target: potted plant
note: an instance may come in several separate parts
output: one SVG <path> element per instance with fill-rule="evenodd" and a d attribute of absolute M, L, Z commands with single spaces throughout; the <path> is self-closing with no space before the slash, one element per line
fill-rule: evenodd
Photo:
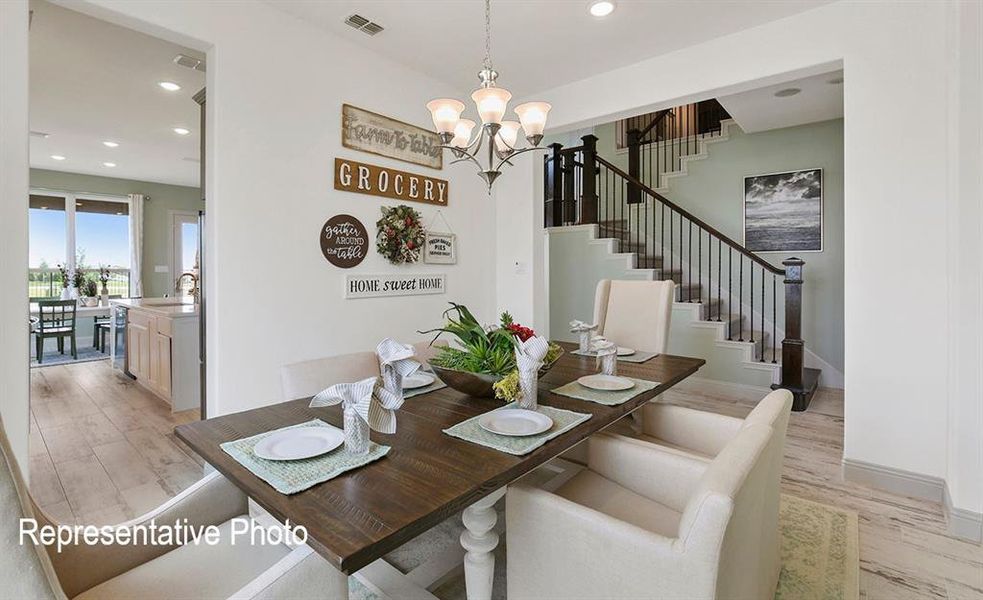
<path fill-rule="evenodd" d="M 57 268 L 59 271 L 61 278 L 62 285 L 61 300 L 67 300 L 72 298 L 70 287 L 72 280 L 70 273 L 66 266 L 57 263 Z"/>
<path fill-rule="evenodd" d="M 534 331 L 515 322 L 508 312 L 502 313 L 499 324 L 482 326 L 466 306 L 451 302 L 452 307 L 443 313 L 447 321 L 443 327 L 419 333 L 438 333 L 434 340 L 445 332 L 454 336 L 457 346 L 441 346 L 430 362 L 431 367 L 441 380 L 449 386 L 468 395 L 480 397 L 496 396 L 502 399 L 510 400 L 514 398 L 518 387 L 509 394 L 510 387 L 504 387 L 496 394 L 496 384 L 510 378 L 516 379 L 515 345 L 519 341 L 524 341 L 535 335 Z M 564 352 L 561 347 L 551 343 L 541 372 L 548 370 Z"/>
<path fill-rule="evenodd" d="M 99 271 L 99 281 L 101 282 L 100 299 L 100 306 L 108 306 L 108 297 L 109 293 L 107 284 L 111 276 L 108 267 L 100 266 Z"/>
<path fill-rule="evenodd" d="M 81 292 L 84 297 L 84 305 L 90 307 L 98 306 L 98 285 L 96 280 L 90 277 L 86 277 L 82 284 Z"/>
<path fill-rule="evenodd" d="M 72 273 L 72 280 L 75 293 L 74 295 L 77 299 L 84 296 L 84 289 L 87 279 L 87 275 L 85 269 L 78 265 Z"/>

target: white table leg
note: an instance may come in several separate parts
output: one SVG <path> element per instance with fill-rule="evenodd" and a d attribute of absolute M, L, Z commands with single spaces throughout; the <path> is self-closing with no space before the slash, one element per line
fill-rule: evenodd
<path fill-rule="evenodd" d="M 506 492 L 504 487 L 483 498 L 463 511 L 462 520 L 466 529 L 461 536 L 461 543 L 466 551 L 464 559 L 465 580 L 468 600 L 490 600 L 492 596 L 492 589 L 495 561 L 494 552 L 499 540 L 498 534 L 493 530 L 497 521 L 494 505 Z"/>

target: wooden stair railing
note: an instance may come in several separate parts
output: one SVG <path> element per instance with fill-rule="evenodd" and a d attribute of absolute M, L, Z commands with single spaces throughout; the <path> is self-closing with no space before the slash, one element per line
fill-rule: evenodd
<path fill-rule="evenodd" d="M 805 410 L 818 384 L 818 371 L 804 368 L 805 343 L 801 338 L 801 287 L 804 261 L 793 257 L 782 262 L 784 268 L 776 267 L 706 222 L 657 192 L 637 177 L 623 171 L 597 154 L 595 135 L 583 136 L 581 146 L 565 148 L 560 144 L 552 144 L 545 160 L 545 226 L 550 227 L 577 224 L 598 224 L 601 237 L 618 238 L 622 251 L 636 253 L 636 267 L 658 270 L 659 279 L 674 279 L 677 283 L 677 301 L 705 304 L 705 320 L 727 323 L 727 339 L 752 342 L 754 359 L 761 362 L 779 363 L 777 346 L 779 299 L 783 300 L 784 338 L 781 343 L 781 382 L 771 387 L 789 389 L 794 395 L 793 410 Z M 765 319 L 770 314 L 770 333 Z"/>

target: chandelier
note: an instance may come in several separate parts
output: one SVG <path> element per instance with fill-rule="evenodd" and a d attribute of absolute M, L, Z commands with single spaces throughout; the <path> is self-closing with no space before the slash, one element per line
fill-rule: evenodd
<path fill-rule="evenodd" d="M 482 123 L 476 135 L 472 136 L 476 123 L 469 119 L 460 118 L 466 106 L 458 100 L 448 98 L 434 99 L 426 105 L 431 114 L 434 125 L 442 143 L 440 147 L 450 149 L 455 159 L 451 164 L 468 161 L 476 165 L 480 176 L 486 181 L 489 191 L 501 172 L 501 168 L 519 154 L 539 149 L 551 104 L 544 102 L 526 102 L 515 107 L 514 111 L 520 121 L 504 120 L 512 93 L 496 85 L 498 73 L 493 69 L 491 59 L 490 0 L 485 0 L 485 56 L 482 70 L 478 74 L 481 85 L 471 95 Z M 520 149 L 516 149 L 516 142 L 520 126 L 530 146 Z"/>

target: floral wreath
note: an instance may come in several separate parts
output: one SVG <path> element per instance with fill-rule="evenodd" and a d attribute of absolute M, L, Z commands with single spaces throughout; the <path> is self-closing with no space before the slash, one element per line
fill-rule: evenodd
<path fill-rule="evenodd" d="M 382 218 L 377 221 L 376 250 L 393 264 L 414 263 L 420 259 L 420 250 L 424 243 L 424 231 L 421 222 L 421 215 L 414 209 L 405 205 L 400 205 L 393 207 L 381 207 Z"/>

